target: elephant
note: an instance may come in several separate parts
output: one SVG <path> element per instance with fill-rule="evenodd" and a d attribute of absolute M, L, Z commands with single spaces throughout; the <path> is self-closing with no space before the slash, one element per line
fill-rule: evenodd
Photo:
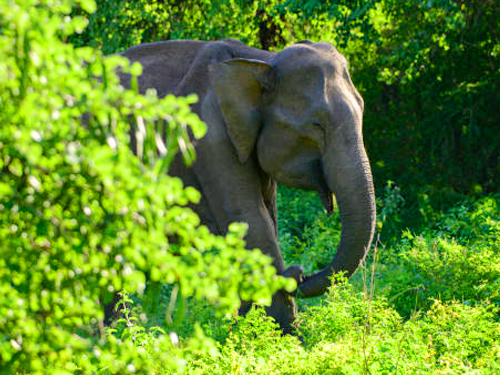
<path fill-rule="evenodd" d="M 248 231 L 245 238 L 248 248 L 258 248 L 273 259 L 273 264 L 279 274 L 296 279 L 298 286 L 295 292 L 278 291 L 273 297 L 271 306 L 266 308 L 267 314 L 273 317 L 285 333 L 292 332 L 296 311 L 295 297 L 311 297 L 323 294 L 331 284 L 331 275 L 343 271 L 348 278 L 364 259 L 370 247 L 375 227 L 375 199 L 371 169 L 364 145 L 362 132 L 363 100 L 351 81 L 346 60 L 331 43 L 303 41 L 292 45 L 279 52 L 272 52 L 250 47 L 236 39 L 215 41 L 173 40 L 138 45 L 120 53 L 131 61 L 142 63 L 143 71 L 137 82 L 141 93 L 153 87 L 160 97 L 170 94 L 181 96 L 195 93 L 199 100 L 191 108 L 208 126 L 207 134 L 195 143 L 196 161 L 191 167 L 185 166 L 180 157 L 173 162 L 169 173 L 182 179 L 184 184 L 195 187 L 203 198 L 194 208 L 203 223 L 214 233 L 224 234 L 231 222 L 248 222 Z M 342 226 L 340 243 L 330 264 L 313 274 L 305 276 L 302 267 L 295 265 L 286 269 L 277 241 L 277 211 L 276 198 L 277 182 L 296 188 L 317 191 L 326 210 L 331 213 L 334 208 L 334 195 L 338 205 Z M 130 77 L 122 75 L 122 84 L 130 86 Z M 241 313 L 251 305 L 242 301 Z"/>

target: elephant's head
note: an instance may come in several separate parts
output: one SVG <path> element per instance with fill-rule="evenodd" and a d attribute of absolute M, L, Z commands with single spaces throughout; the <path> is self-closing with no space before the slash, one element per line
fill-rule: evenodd
<path fill-rule="evenodd" d="M 333 211 L 333 193 L 339 206 L 342 223 L 341 241 L 332 262 L 324 269 L 306 278 L 299 286 L 297 295 L 307 297 L 320 295 L 328 288 L 331 274 L 344 271 L 349 277 L 364 258 L 371 243 L 374 231 L 375 215 L 375 202 L 371 171 L 363 143 L 362 128 L 363 101 L 350 79 L 345 58 L 329 43 L 314 44 L 307 42 L 288 47 L 268 61 L 241 59 L 228 60 L 218 64 L 212 70 L 213 83 L 229 135 L 241 162 L 245 163 L 251 155 L 256 155 L 261 168 L 277 181 L 293 187 L 317 190 L 327 211 Z"/>

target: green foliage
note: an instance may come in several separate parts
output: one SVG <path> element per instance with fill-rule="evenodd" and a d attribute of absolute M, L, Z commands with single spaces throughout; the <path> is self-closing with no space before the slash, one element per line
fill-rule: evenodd
<path fill-rule="evenodd" d="M 386 186 L 383 191 L 378 194 L 377 201 L 377 230 L 379 235 L 384 243 L 393 239 L 399 239 L 402 224 L 401 213 L 401 208 L 405 201 L 402 195 L 399 187 L 394 185 L 393 181 L 388 181 Z"/>
<path fill-rule="evenodd" d="M 500 237 L 500 196 L 496 195 L 486 197 L 476 200 L 469 199 L 462 202 L 458 206 L 453 208 L 438 221 L 435 230 L 441 235 L 455 238 L 464 244 L 475 246 L 496 246 Z"/>
<path fill-rule="evenodd" d="M 192 0 L 186 1 L 171 0 L 159 2 L 155 0 L 143 0 L 131 2 L 127 2 L 112 0 L 97 0 L 99 11 L 89 16 L 90 25 L 82 35 L 74 38 L 74 43 L 95 46 L 103 49 L 105 53 L 109 53 L 119 51 L 140 43 L 162 40 L 192 38 L 190 39 L 213 40 L 230 37 L 235 37 L 253 45 L 258 44 L 258 18 L 256 14 L 260 9 L 272 7 L 276 2 L 272 1 L 262 5 L 257 2 L 243 2 L 232 0 L 226 0 L 217 2 Z"/>
<path fill-rule="evenodd" d="M 190 344 L 179 352 L 172 352 L 172 337 L 181 320 L 186 298 L 208 301 L 219 315 L 232 314 L 239 305 L 240 297 L 266 304 L 278 288 L 294 286 L 276 276 L 270 260 L 257 250 L 245 251 L 246 224 L 232 224 L 226 237 L 213 236 L 187 206 L 200 200 L 200 194 L 165 173 L 176 150 L 180 148 L 187 163 L 193 159 L 187 129 L 198 139 L 205 133 L 205 126 L 188 108 L 197 98 L 157 98 L 153 91 L 144 96 L 118 86 L 117 67 L 136 76 L 141 72 L 140 66 L 129 66 L 125 59 L 115 56 L 104 59 L 101 53 L 89 48 L 76 48 L 62 41 L 73 33 L 81 31 L 87 22 L 83 17 L 69 17 L 74 4 L 70 1 L 57 2 L 32 0 L 0 2 L 0 122 L 0 169 L 0 367 L 13 374 L 82 373 L 150 373 L 155 364 L 178 366 L 186 361 L 181 357 Z M 161 335 L 154 340 L 149 332 L 127 328 L 120 338 L 110 335 L 99 338 L 97 329 L 102 326 L 103 311 L 101 303 L 108 301 L 119 289 L 142 295 L 147 280 L 151 281 L 145 296 L 154 294 L 154 283 L 172 284 L 170 319 L 165 323 L 171 336 Z M 128 145 L 130 121 L 137 123 L 139 157 L 133 155 Z M 86 1 L 78 4 L 85 10 L 95 9 L 95 3 Z M 165 131 L 166 138 L 159 137 L 160 129 Z M 203 346 L 203 341 L 195 340 L 196 345 Z"/>
<path fill-rule="evenodd" d="M 98 357 L 108 356 L 103 373 L 133 373 L 162 374 L 182 372 L 186 368 L 186 364 L 202 355 L 209 357 L 217 354 L 216 342 L 206 336 L 200 326 L 196 324 L 192 336 L 181 341 L 176 332 L 172 331 L 168 332 L 163 328 L 156 326 L 145 328 L 142 321 L 134 311 L 133 306 L 133 301 L 127 294 L 123 294 L 116 307 L 122 317 L 115 322 L 114 327 L 106 329 L 105 337 L 109 344 L 106 348 L 108 352 L 99 352 Z"/>
<path fill-rule="evenodd" d="M 310 307 L 301 314 L 303 345 L 294 337 L 278 335 L 273 324 L 261 309 L 254 309 L 236 325 L 228 325 L 229 335 L 221 340 L 212 353 L 198 356 L 185 369 L 186 374 L 350 374 L 368 373 L 387 374 L 412 374 L 445 373 L 452 374 L 475 373 L 494 374 L 500 369 L 498 359 L 500 352 L 500 324 L 494 320 L 499 311 L 487 305 L 472 307 L 455 302 L 446 304 L 436 301 L 427 312 L 404 321 L 383 299 L 372 298 L 365 292 L 357 292 L 348 284 L 342 284 L 331 289 L 327 298 L 318 306 Z"/>
<path fill-rule="evenodd" d="M 343 46 L 351 39 L 366 39 L 373 28 L 368 18 L 370 9 L 374 8 L 376 1 L 345 1 L 289 0 L 282 2 L 275 0 L 256 1 L 226 0 L 214 2 L 206 0 L 167 1 L 143 0 L 128 3 L 115 0 L 97 0 L 98 12 L 89 16 L 90 24 L 82 35 L 73 39 L 74 43 L 101 47 L 106 53 L 119 51 L 140 43 L 173 39 L 188 39 L 215 40 L 225 38 L 236 38 L 252 46 L 267 49 L 282 48 L 291 42 L 306 39 L 320 40 L 326 38 Z"/>
<path fill-rule="evenodd" d="M 291 367 L 296 353 L 300 352 L 300 348 L 298 339 L 289 335 L 282 336 L 272 318 L 265 315 L 264 309 L 260 309 L 253 308 L 246 317 L 238 322 L 231 331 L 228 337 L 221 348 L 220 356 L 217 360 L 218 373 L 222 374 L 233 373 L 265 373 L 274 368 Z M 280 357 L 274 356 L 278 352 L 286 353 L 287 355 Z"/>
<path fill-rule="evenodd" d="M 351 285 L 335 286 L 325 300 L 300 302 L 303 310 L 299 322 L 306 349 L 295 363 L 297 370 L 280 367 L 279 373 L 309 373 L 301 366 L 303 358 L 310 373 L 364 373 L 368 367 L 371 373 L 410 374 L 442 372 L 459 374 L 475 372 L 493 374 L 499 371 L 498 365 L 500 357 L 498 315 L 500 281 L 499 244 L 500 201 L 498 196 L 491 196 L 480 199 L 471 198 L 444 212 L 434 211 L 425 199 L 419 203 L 428 219 L 419 236 L 405 229 L 406 224 L 400 215 L 406 204 L 401 190 L 389 183 L 379 195 L 378 206 L 378 231 L 385 240 L 379 245 L 376 265 L 369 256 L 369 265 L 357 272 Z M 309 194 L 281 187 L 279 192 L 281 241 L 287 259 L 298 259 L 289 233 L 294 233 L 293 244 L 302 243 L 307 239 L 313 244 L 320 243 L 320 232 L 314 232 L 313 223 L 323 214 L 319 201 Z M 324 249 L 316 247 L 309 249 L 316 257 L 321 259 Z M 325 231 L 332 231 L 339 224 L 334 222 Z"/>
<path fill-rule="evenodd" d="M 486 300 L 500 306 L 500 265 L 499 256 L 500 220 L 499 197 L 488 197 L 472 203 L 465 201 L 445 215 L 437 222 L 434 229 L 428 229 L 418 237 L 407 231 L 402 240 L 391 248 L 383 249 L 387 253 L 379 281 L 383 293 L 388 297 L 401 314 L 408 316 L 413 312 L 430 306 L 435 298 L 444 301 L 460 300 L 467 304 L 476 304 Z"/>
<path fill-rule="evenodd" d="M 367 110 L 365 120 L 366 138 L 376 177 L 383 176 L 396 182 L 400 187 L 423 186 L 428 184 L 441 189 L 451 187 L 458 192 L 497 191 L 500 157 L 498 124 L 500 123 L 497 109 L 500 105 L 497 93 L 500 82 L 499 25 L 500 6 L 498 2 L 426 1 L 398 1 L 386 0 L 380 2 L 370 15 L 376 31 L 376 43 L 366 46 L 360 45 L 350 65 L 356 70 L 352 77 L 362 90 Z M 345 52 L 350 55 L 350 47 Z"/>
<path fill-rule="evenodd" d="M 312 192 L 303 192 L 280 185 L 278 195 L 279 217 L 278 229 L 280 248 L 288 264 L 302 264 L 307 274 L 326 266 L 331 260 L 340 239 L 341 226 L 338 211 L 329 216 L 322 206 L 317 194 Z"/>

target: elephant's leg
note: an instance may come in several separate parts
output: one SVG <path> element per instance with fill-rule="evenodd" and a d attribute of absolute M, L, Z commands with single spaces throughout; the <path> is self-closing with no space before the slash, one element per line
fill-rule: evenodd
<path fill-rule="evenodd" d="M 297 276 L 297 284 L 300 284 L 299 275 L 301 274 L 297 267 L 293 267 L 285 271 L 283 259 L 279 250 L 274 232 L 274 228 L 271 217 L 267 214 L 267 210 L 259 210 L 259 212 L 255 212 L 255 216 L 246 219 L 249 225 L 249 227 L 246 239 L 249 248 L 258 248 L 265 254 L 273 258 L 273 264 L 279 274 L 289 277 L 293 277 Z M 293 329 L 292 323 L 295 319 L 297 314 L 297 310 L 295 302 L 292 296 L 284 290 L 279 290 L 273 297 L 271 306 L 266 307 L 266 311 L 268 315 L 273 317 L 280 326 L 284 333 L 292 333 Z M 242 316 L 251 308 L 251 304 L 247 302 L 243 301 L 239 312 Z M 243 217 L 235 221 L 246 221 Z"/>
<path fill-rule="evenodd" d="M 265 308 L 266 314 L 274 318 L 279 325 L 284 334 L 293 334 L 295 329 L 294 322 L 297 316 L 297 308 L 293 297 L 284 290 L 279 290 L 273 297 L 271 305 Z M 252 306 L 252 303 L 248 301 L 242 301 L 238 313 L 240 316 L 244 316 L 248 313 Z"/>
<path fill-rule="evenodd" d="M 207 204 L 217 226 L 223 234 L 232 222 L 246 222 L 249 227 L 245 238 L 248 249 L 258 248 L 273 259 L 273 264 L 279 275 L 285 271 L 284 261 L 279 250 L 276 236 L 275 211 L 269 208 L 274 205 L 275 187 L 268 177 L 262 173 L 256 158 L 251 158 L 244 163 L 240 162 L 233 146 L 229 141 L 215 96 L 212 101 L 208 100 L 203 100 L 204 113 L 202 117 L 210 126 L 207 134 L 197 145 L 196 150 L 198 159 L 192 167 L 195 173 L 197 181 L 196 185 L 200 187 Z M 296 306 L 294 300 L 284 291 L 278 291 L 274 297 L 271 306 L 266 309 L 269 315 L 275 318 L 285 332 L 292 331 L 291 324 L 296 316 Z M 239 311 L 243 313 L 249 310 L 249 303 L 244 303 Z"/>
<path fill-rule="evenodd" d="M 266 311 L 268 315 L 274 317 L 285 334 L 292 334 L 295 328 L 294 322 L 297 316 L 297 309 L 295 301 L 291 294 L 282 289 L 277 292 L 273 297 L 271 306 L 267 307 Z M 281 272 L 281 275 L 285 277 L 290 277 L 295 279 L 298 285 L 302 282 L 302 278 L 304 273 L 302 266 L 298 265 L 294 265 L 287 268 L 285 271 Z"/>
<path fill-rule="evenodd" d="M 268 315 L 274 317 L 279 324 L 284 333 L 292 333 L 293 329 L 293 322 L 296 317 L 296 304 L 290 293 L 288 293 L 284 290 L 279 290 L 273 297 L 271 306 L 267 307 L 266 311 Z M 302 282 L 304 271 L 302 267 L 303 266 L 295 265 L 286 269 L 281 275 L 286 277 L 290 277 L 295 279 L 298 285 Z M 242 301 L 239 311 L 239 316 L 245 316 L 252 307 L 252 303 L 248 301 Z M 286 312 L 290 312 L 287 315 Z"/>
<path fill-rule="evenodd" d="M 267 315 L 272 316 L 280 326 L 285 334 L 291 334 L 294 330 L 294 325 L 293 323 L 297 315 L 297 308 L 293 297 L 284 290 L 279 290 L 273 297 L 271 305 L 272 306 L 266 307 L 266 311 Z M 302 281 L 304 271 L 302 267 L 297 265 L 293 265 L 280 274 L 286 277 L 291 277 L 295 279 L 298 286 Z M 239 311 L 239 316 L 245 316 L 252 307 L 252 303 L 248 301 L 242 301 Z"/>
<path fill-rule="evenodd" d="M 248 222 L 248 231 L 245 238 L 248 249 L 258 248 L 265 254 L 271 257 L 278 274 L 285 272 L 284 262 L 278 247 L 274 222 L 264 202 L 258 182 L 260 179 L 256 178 L 238 188 L 236 183 L 229 183 L 214 185 L 199 183 L 203 190 L 203 196 L 206 196 L 211 210 L 219 228 L 226 230 L 231 222 Z M 296 306 L 293 298 L 282 289 L 274 295 L 271 306 L 266 308 L 267 313 L 274 318 L 284 332 L 288 333 L 293 330 L 292 324 L 296 317 Z M 246 313 L 252 305 L 243 301 L 240 311 L 241 315 Z M 237 194 L 243 191 L 247 191 L 242 198 Z M 256 185 L 252 189 L 252 183 Z"/>

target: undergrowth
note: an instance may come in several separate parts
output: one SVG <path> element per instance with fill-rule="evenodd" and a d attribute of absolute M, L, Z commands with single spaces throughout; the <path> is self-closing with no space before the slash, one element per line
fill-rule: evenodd
<path fill-rule="evenodd" d="M 435 299 L 428 309 L 404 319 L 385 297 L 368 298 L 364 292 L 356 291 L 354 285 L 341 283 L 331 288 L 325 299 L 318 305 L 306 308 L 299 316 L 302 342 L 295 336 L 281 335 L 272 319 L 266 316 L 262 308 L 253 308 L 245 318 L 223 322 L 220 332 L 208 337 L 201 334 L 201 330 L 195 325 L 198 336 L 209 343 L 209 349 L 193 347 L 192 339 L 180 342 L 175 350 L 185 350 L 190 356 L 181 373 L 186 374 L 425 374 L 433 373 L 452 374 L 494 374 L 500 372 L 500 324 L 497 320 L 499 310 L 492 304 L 482 303 L 472 307 L 457 301 L 445 303 Z M 152 331 L 147 334 L 141 331 L 141 340 L 137 343 L 146 347 L 152 343 L 158 332 Z M 157 374 L 168 373 L 158 367 Z"/>
<path fill-rule="evenodd" d="M 297 336 L 281 335 L 273 320 L 265 315 L 263 308 L 255 306 L 246 317 L 214 319 L 213 309 L 206 304 L 189 300 L 185 322 L 179 332 L 177 350 L 184 350 L 188 359 L 178 373 L 189 374 L 484 374 L 500 373 L 499 271 L 500 267 L 498 242 L 500 196 L 491 196 L 475 201 L 464 200 L 448 211 L 438 214 L 439 219 L 419 234 L 401 229 L 398 240 L 389 246 L 376 241 L 375 248 L 350 283 L 338 277 L 326 296 L 312 300 L 300 300 Z M 308 208 L 303 210 L 285 206 L 283 211 L 293 214 L 281 221 L 281 233 L 287 233 L 287 224 L 296 227 L 295 236 L 280 236 L 286 259 L 295 262 L 313 259 L 316 253 L 331 255 L 332 248 L 324 249 L 325 240 L 314 236 L 330 231 L 334 242 L 340 228 L 337 215 L 327 218 L 312 195 L 303 192 L 302 200 Z M 210 344 L 196 349 L 193 345 L 193 335 Z M 280 194 L 291 194 L 300 199 L 300 193 L 284 188 Z M 158 336 L 158 332 L 140 330 L 142 335 Z M 132 308 L 139 317 L 142 309 L 139 303 Z M 321 263 L 305 264 L 312 270 Z M 324 222 L 321 230 L 314 229 L 318 222 Z M 167 373 L 158 368 L 157 374 Z M 392 220 L 389 213 L 384 220 Z"/>

